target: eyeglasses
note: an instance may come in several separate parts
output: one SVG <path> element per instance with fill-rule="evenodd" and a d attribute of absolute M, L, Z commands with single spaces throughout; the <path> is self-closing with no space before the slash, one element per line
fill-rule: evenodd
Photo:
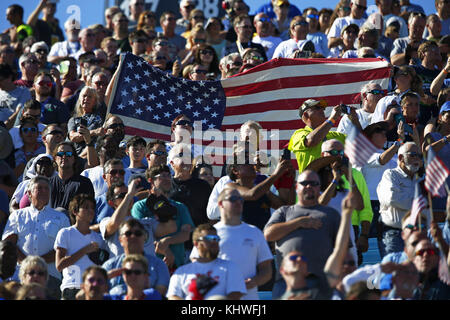
<path fill-rule="evenodd" d="M 47 135 L 63 135 L 63 132 L 59 130 L 53 130 L 49 132 L 48 131 Z"/>
<path fill-rule="evenodd" d="M 124 193 L 119 193 L 121 194 L 114 195 L 113 200 L 122 199 L 126 196 L 127 192 L 122 192 Z"/>
<path fill-rule="evenodd" d="M 133 274 L 138 276 L 146 273 L 142 270 L 132 269 L 124 269 L 123 273 L 128 276 L 132 275 Z"/>
<path fill-rule="evenodd" d="M 32 276 L 36 275 L 41 276 L 45 276 L 46 274 L 47 273 L 43 271 L 31 270 L 30 271 L 26 273 L 30 276 Z"/>
<path fill-rule="evenodd" d="M 206 54 L 213 55 L 213 52 L 210 50 L 200 50 L 199 53 L 201 54 L 208 55 Z"/>
<path fill-rule="evenodd" d="M 238 201 L 243 202 L 244 200 L 242 196 L 233 195 L 231 196 L 223 199 L 226 201 L 228 201 L 233 203 Z"/>
<path fill-rule="evenodd" d="M 252 55 L 254 56 L 250 56 L 249 59 L 257 61 L 264 61 L 264 58 L 260 56 L 258 56 Z"/>
<path fill-rule="evenodd" d="M 340 7 L 339 10 L 348 11 L 352 10 L 351 9 L 350 7 Z"/>
<path fill-rule="evenodd" d="M 314 19 L 318 20 L 319 18 L 319 16 L 314 14 L 311 14 L 307 15 L 307 18 Z"/>
<path fill-rule="evenodd" d="M 417 230 L 419 229 L 419 225 L 415 225 L 409 224 L 405 226 L 404 229 Z M 424 224 L 420 224 L 420 227 L 423 231 L 426 227 L 426 225 Z"/>
<path fill-rule="evenodd" d="M 438 255 L 439 252 L 435 249 L 430 248 L 428 249 L 422 249 L 415 252 L 415 256 L 422 256 L 426 253 L 431 256 Z"/>
<path fill-rule="evenodd" d="M 105 280 L 101 278 L 89 277 L 91 278 L 87 278 L 87 281 L 91 284 L 98 283 L 96 284 L 101 285 L 105 284 Z"/>
<path fill-rule="evenodd" d="M 361 9 L 366 10 L 367 8 L 367 7 L 362 5 L 356 4 L 356 8 L 359 9 Z"/>
<path fill-rule="evenodd" d="M 28 133 L 30 132 L 35 133 L 37 132 L 37 128 L 33 127 L 29 128 L 25 127 L 27 128 L 21 128 L 22 133 Z"/>
<path fill-rule="evenodd" d="M 113 129 L 120 128 L 124 128 L 124 124 L 120 123 L 114 123 L 107 127 L 107 129 Z"/>
<path fill-rule="evenodd" d="M 144 235 L 144 232 L 140 230 L 137 230 L 133 231 L 127 231 L 122 234 L 124 236 L 128 238 L 132 236 L 133 234 L 136 237 L 140 237 Z"/>
<path fill-rule="evenodd" d="M 48 81 L 39 81 L 37 84 L 37 85 L 42 86 L 52 87 L 52 82 Z"/>
<path fill-rule="evenodd" d="M 384 95 L 384 94 L 383 90 L 373 89 L 375 90 L 371 90 L 367 93 L 375 94 L 373 95 L 377 95 L 381 94 Z"/>
<path fill-rule="evenodd" d="M 205 74 L 207 74 L 208 71 L 207 70 L 197 69 L 198 70 L 193 70 L 192 73 Z"/>
<path fill-rule="evenodd" d="M 116 175 L 118 174 L 123 176 L 124 174 L 125 176 L 125 170 L 121 169 L 113 169 L 109 171 L 108 174 L 112 175 Z"/>
<path fill-rule="evenodd" d="M 44 49 L 40 49 L 35 52 L 42 55 L 47 54 L 48 54 L 48 51 Z"/>
<path fill-rule="evenodd" d="M 302 261 L 307 262 L 307 258 L 305 256 L 296 254 L 291 255 L 289 256 L 289 260 L 294 262 L 300 257 Z"/>
<path fill-rule="evenodd" d="M 264 23 L 267 22 L 271 22 L 270 18 L 262 17 L 263 18 L 259 18 L 258 22 Z"/>
<path fill-rule="evenodd" d="M 220 237 L 216 235 L 208 235 L 200 237 L 196 240 L 199 241 L 203 241 L 214 242 L 218 242 L 220 241 Z"/>
<path fill-rule="evenodd" d="M 176 125 L 185 126 L 192 126 L 192 122 L 188 120 L 180 120 L 178 121 L 177 121 Z M 192 72 L 197 72 L 201 70 L 196 70 L 198 71 L 194 71 Z M 204 71 L 203 69 L 202 71 Z"/>
<path fill-rule="evenodd" d="M 311 180 L 306 180 L 302 181 L 299 181 L 298 184 L 301 184 L 303 186 L 311 185 L 312 187 L 316 187 L 320 185 L 321 184 L 317 181 Z"/>
<path fill-rule="evenodd" d="M 343 156 L 344 156 L 344 151 L 342 150 L 330 150 L 326 151 L 323 151 L 329 153 L 333 156 L 338 156 L 336 155 Z"/>
<path fill-rule="evenodd" d="M 298 22 L 293 25 L 293 29 L 294 28 L 299 25 L 302 26 L 307 26 L 309 25 L 308 22 L 304 21 L 300 21 Z"/>
<path fill-rule="evenodd" d="M 156 150 L 158 151 L 152 151 L 149 153 L 159 156 L 167 156 L 168 154 L 167 152 L 163 151 Z"/>
<path fill-rule="evenodd" d="M 73 152 L 68 151 L 64 152 L 60 151 L 62 152 L 57 152 L 56 155 L 57 157 L 61 157 L 65 156 L 67 157 L 71 157 L 73 156 Z"/>

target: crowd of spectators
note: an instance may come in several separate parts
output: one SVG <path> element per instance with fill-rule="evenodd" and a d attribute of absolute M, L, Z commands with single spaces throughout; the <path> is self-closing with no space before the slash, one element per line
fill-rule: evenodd
<path fill-rule="evenodd" d="M 377 12 L 367 15 L 367 0 L 340 0 L 335 8 L 298 7 L 286 0 L 267 0 L 251 15 L 245 0 L 224 0 L 225 16 L 210 17 L 192 0 L 180 0 L 178 12 L 165 11 L 158 16 L 145 8 L 145 0 L 130 0 L 127 14 L 115 6 L 105 9 L 105 23 L 85 26 L 73 18 L 63 22 L 55 18 L 56 2 L 42 0 L 27 18 L 21 4 L 10 4 L 5 15 L 11 26 L 0 35 L 0 235 L 0 298 L 7 300 L 51 299 L 64 300 L 259 299 L 260 292 L 271 292 L 272 299 L 371 300 L 387 299 L 450 300 L 449 256 L 450 230 L 449 176 L 445 184 L 446 196 L 435 197 L 413 222 L 410 218 L 412 203 L 426 173 L 426 157 L 431 149 L 450 169 L 450 3 L 446 0 L 434 0 L 436 12 L 426 16 L 422 7 L 407 0 L 376 0 Z M 308 99 L 299 106 L 298 130 L 292 133 L 287 149 L 296 159 L 280 158 L 259 151 L 262 125 L 251 120 L 241 124 L 240 137 L 220 175 L 215 177 L 213 167 L 204 161 L 203 151 L 181 139 L 184 133 L 192 134 L 193 122 L 184 114 L 172 120 L 172 141 L 150 140 L 137 136 L 126 136 L 124 120 L 108 112 L 112 83 L 120 62 L 120 54 L 129 52 L 173 76 L 198 81 L 226 79 L 275 58 L 339 59 L 378 58 L 387 61 L 392 72 L 387 90 L 374 79 L 360 88 L 360 107 L 330 106 L 323 100 Z M 347 135 L 356 126 L 378 149 L 361 168 L 352 164 L 344 153 Z M 369 237 L 377 240 L 380 262 L 364 266 L 363 254 L 369 250 Z M 325 117 L 325 107 L 332 107 L 330 115 Z"/>

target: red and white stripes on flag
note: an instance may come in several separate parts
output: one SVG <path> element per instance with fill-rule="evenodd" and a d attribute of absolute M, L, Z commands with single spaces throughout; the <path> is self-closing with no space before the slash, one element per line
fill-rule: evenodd
<path fill-rule="evenodd" d="M 348 134 L 346 139 L 344 148 L 344 152 L 349 159 L 351 164 L 356 167 L 362 167 L 366 164 L 368 160 L 377 150 L 377 149 L 367 137 L 354 126 L 352 126 Z"/>
<path fill-rule="evenodd" d="M 425 209 L 427 206 L 427 200 L 426 198 L 421 191 L 420 183 L 418 181 L 415 186 L 415 191 L 411 209 L 411 213 L 409 219 L 409 223 L 413 225 L 417 224 L 416 223 L 417 218 L 421 211 Z"/>
<path fill-rule="evenodd" d="M 226 97 L 226 105 L 220 129 L 223 134 L 223 140 L 219 142 L 216 135 L 211 135 L 208 130 L 203 131 L 201 139 L 195 136 L 192 143 L 204 146 L 217 146 L 214 150 L 216 159 L 222 157 L 222 164 L 232 154 L 232 146 L 238 136 L 231 137 L 224 134 L 229 130 L 238 131 L 241 125 L 248 120 L 254 120 L 260 124 L 267 134 L 263 138 L 261 151 L 274 155 L 278 155 L 283 146 L 287 144 L 294 131 L 305 126 L 298 114 L 298 108 L 307 99 L 325 99 L 330 107 L 342 103 L 359 107 L 361 88 L 369 82 L 378 83 L 385 91 L 388 87 L 390 70 L 387 61 L 375 58 L 353 59 L 294 59 L 276 58 L 228 79 L 219 80 Z M 170 126 L 160 123 L 150 123 L 141 119 L 120 114 L 126 126 L 125 131 L 128 136 L 138 134 L 146 139 L 157 138 L 167 141 L 171 139 Z M 143 77 L 138 83 L 146 82 L 151 86 L 152 81 L 161 79 L 147 79 Z M 165 89 L 167 99 L 177 100 L 176 96 L 171 97 L 171 92 Z M 214 175 L 219 176 L 221 164 L 214 167 Z M 331 112 L 331 108 L 327 108 L 326 115 Z M 208 99 L 214 102 L 212 94 Z M 172 113 L 172 120 L 177 115 Z M 206 81 L 206 85 L 214 83 Z"/>
<path fill-rule="evenodd" d="M 440 158 L 436 155 L 432 147 L 430 147 L 427 156 L 427 164 L 425 170 L 425 187 L 428 192 L 434 197 L 446 197 L 445 183 L 450 171 Z"/>

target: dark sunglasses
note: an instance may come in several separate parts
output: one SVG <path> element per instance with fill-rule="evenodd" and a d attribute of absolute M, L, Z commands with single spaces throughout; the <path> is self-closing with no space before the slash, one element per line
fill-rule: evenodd
<path fill-rule="evenodd" d="M 300 257 L 302 261 L 307 262 L 307 260 L 305 256 L 296 254 L 291 255 L 289 256 L 289 260 L 293 261 L 294 262 Z"/>
<path fill-rule="evenodd" d="M 304 21 L 302 21 L 295 23 L 293 26 L 294 28 L 299 25 L 302 26 L 307 26 L 309 25 L 308 22 Z"/>
<path fill-rule="evenodd" d="M 113 198 L 114 200 L 121 199 L 122 199 L 126 196 L 127 192 L 122 192 L 124 193 L 121 193 L 113 196 L 115 197 Z"/>
<path fill-rule="evenodd" d="M 366 10 L 367 8 L 367 7 L 362 5 L 356 4 L 356 6 L 359 10 L 360 9 Z"/>
<path fill-rule="evenodd" d="M 37 132 L 37 128 L 33 127 L 29 128 L 25 127 L 27 128 L 21 128 L 22 133 L 27 133 L 31 132 L 33 133 Z"/>
<path fill-rule="evenodd" d="M 415 225 L 409 224 L 405 226 L 405 230 L 407 228 L 413 230 L 417 230 L 419 229 L 419 225 Z M 420 228 L 423 230 L 426 229 L 426 225 L 424 224 L 420 224 Z"/>
<path fill-rule="evenodd" d="M 91 277 L 86 280 L 91 284 L 98 283 L 96 284 L 101 285 L 105 284 L 105 280 L 101 278 L 99 278 Z"/>
<path fill-rule="evenodd" d="M 73 156 L 73 152 L 67 151 L 68 152 L 64 152 L 60 151 L 62 152 L 58 152 L 57 151 L 56 156 L 60 157 L 67 156 L 65 157 L 69 157 Z"/>
<path fill-rule="evenodd" d="M 204 39 L 194 38 L 194 43 L 204 43 L 207 41 Z"/>
<path fill-rule="evenodd" d="M 108 174 L 114 175 L 118 174 L 121 175 L 125 175 L 125 170 L 121 169 L 113 169 L 109 171 Z"/>
<path fill-rule="evenodd" d="M 158 151 L 153 151 L 149 153 L 159 156 L 167 156 L 168 154 L 167 152 L 163 151 L 162 151 L 156 150 Z"/>
<path fill-rule="evenodd" d="M 59 130 L 55 130 L 48 132 L 47 135 L 56 135 L 60 134 L 63 135 L 63 132 Z"/>
<path fill-rule="evenodd" d="M 52 82 L 48 81 L 39 81 L 37 84 L 37 85 L 42 86 L 52 87 Z"/>
<path fill-rule="evenodd" d="M 384 95 L 384 94 L 383 90 L 382 90 L 375 89 L 370 91 L 367 93 L 375 94 L 373 95 L 377 95 L 381 94 Z"/>
<path fill-rule="evenodd" d="M 144 232 L 140 230 L 135 230 L 137 231 L 132 232 L 134 231 L 127 231 L 122 234 L 123 235 L 128 238 L 132 236 L 130 235 L 133 235 L 137 237 L 140 237 L 144 235 Z"/>
<path fill-rule="evenodd" d="M 205 55 L 210 54 L 208 55 L 213 55 L 213 52 L 210 50 L 200 50 L 200 52 L 199 50 L 200 54 L 204 54 Z"/>
<path fill-rule="evenodd" d="M 267 22 L 271 22 L 270 18 L 263 17 L 258 20 L 258 21 L 263 23 Z"/>
<path fill-rule="evenodd" d="M 43 49 L 40 49 L 35 52 L 43 55 L 46 54 L 48 54 L 48 51 Z"/>
<path fill-rule="evenodd" d="M 248 58 L 252 59 L 250 60 L 260 61 L 264 61 L 264 58 L 260 56 L 252 56 Z"/>
<path fill-rule="evenodd" d="M 188 120 L 179 120 L 176 124 L 176 125 L 185 126 L 192 126 L 192 122 Z M 192 71 L 195 72 L 201 71 L 199 70 L 197 71 Z M 200 70 L 202 71 L 204 71 L 204 70 Z"/>
<path fill-rule="evenodd" d="M 319 16 L 314 14 L 311 14 L 307 15 L 307 18 L 314 19 L 318 20 L 319 18 Z"/>
<path fill-rule="evenodd" d="M 124 128 L 124 124 L 118 123 L 114 123 L 116 124 L 111 124 L 111 125 L 106 128 L 108 129 L 113 129 L 120 128 Z"/>
<path fill-rule="evenodd" d="M 145 272 L 141 270 L 125 269 L 124 269 L 123 273 L 129 276 L 130 275 L 134 274 L 135 275 L 140 275 L 145 274 Z"/>
<path fill-rule="evenodd" d="M 209 73 L 208 72 L 207 70 L 196 69 L 198 70 L 193 70 L 192 73 L 205 74 Z"/>
<path fill-rule="evenodd" d="M 426 253 L 431 256 L 438 255 L 438 251 L 434 249 L 430 249 L 432 248 L 428 249 L 422 249 L 415 252 L 415 256 L 422 256 Z"/>
<path fill-rule="evenodd" d="M 237 201 L 243 202 L 245 200 L 242 197 L 242 196 L 233 195 L 231 196 L 223 199 L 225 200 L 233 203 Z"/>
<path fill-rule="evenodd" d="M 336 155 L 343 156 L 344 156 L 344 151 L 342 150 L 330 150 L 328 151 L 323 151 L 326 152 L 330 153 L 333 156 L 338 156 Z"/>
<path fill-rule="evenodd" d="M 314 187 L 321 185 L 320 184 L 318 181 L 311 180 L 306 180 L 302 181 L 299 181 L 298 184 L 302 184 L 300 185 L 304 186 L 310 185 Z"/>
<path fill-rule="evenodd" d="M 205 235 L 207 236 L 200 237 L 196 240 L 199 241 L 203 241 L 214 242 L 218 242 L 220 241 L 220 237 L 216 235 Z"/>
<path fill-rule="evenodd" d="M 44 276 L 47 274 L 43 271 L 40 271 L 32 270 L 26 273 L 31 276 L 37 275 L 40 276 Z"/>

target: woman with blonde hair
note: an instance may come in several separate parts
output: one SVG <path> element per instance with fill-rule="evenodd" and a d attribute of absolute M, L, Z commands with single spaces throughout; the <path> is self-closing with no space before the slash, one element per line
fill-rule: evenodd
<path fill-rule="evenodd" d="M 100 103 L 100 101 L 95 88 L 87 86 L 84 86 L 75 105 L 73 117 L 69 119 L 68 126 L 69 137 L 70 141 L 74 142 L 76 147 L 77 153 L 80 155 L 86 146 L 84 139 L 85 130 L 89 130 L 89 134 L 94 141 L 97 137 L 105 135 L 105 129 L 102 127 L 103 123 L 101 116 L 97 113 Z"/>
<path fill-rule="evenodd" d="M 142 30 L 146 27 L 150 27 L 151 29 L 155 30 L 157 21 L 156 16 L 157 15 L 153 12 L 148 10 L 144 11 L 139 15 L 137 26 L 137 30 Z"/>

